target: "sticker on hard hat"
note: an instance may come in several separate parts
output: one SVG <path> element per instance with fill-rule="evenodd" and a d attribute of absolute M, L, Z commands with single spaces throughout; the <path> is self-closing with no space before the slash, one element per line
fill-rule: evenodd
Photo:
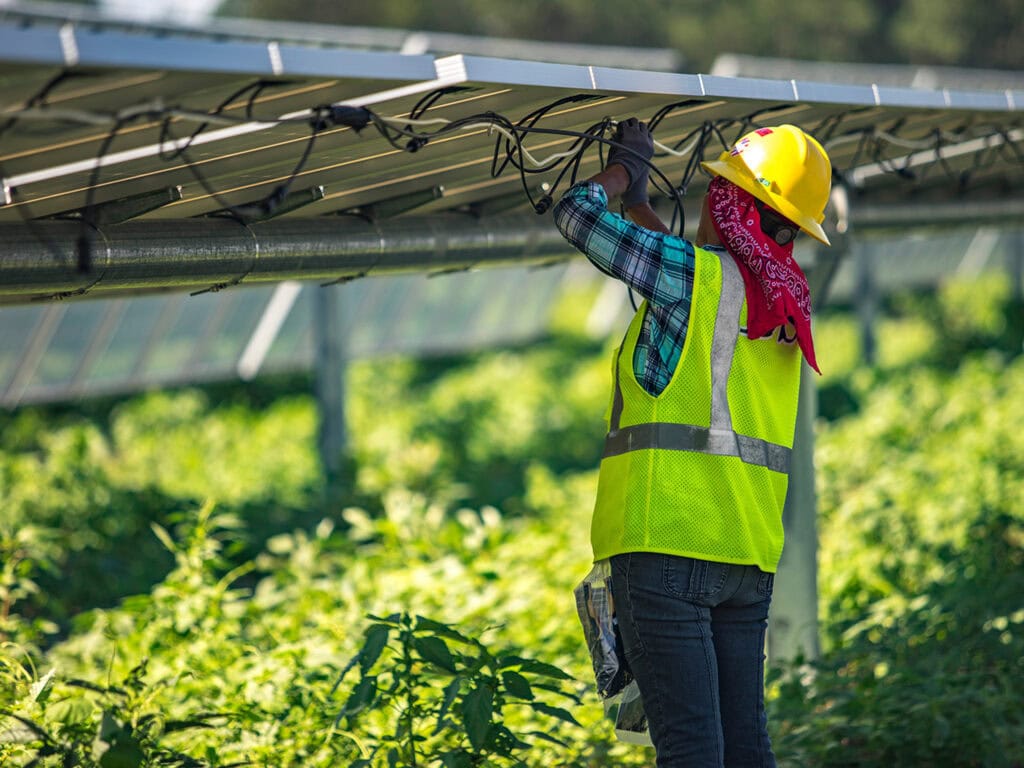
<path fill-rule="evenodd" d="M 730 152 L 730 155 L 737 156 L 743 152 L 750 143 L 749 134 L 738 141 Z M 773 129 L 769 128 L 761 128 L 753 132 L 757 135 L 763 137 L 773 133 Z"/>

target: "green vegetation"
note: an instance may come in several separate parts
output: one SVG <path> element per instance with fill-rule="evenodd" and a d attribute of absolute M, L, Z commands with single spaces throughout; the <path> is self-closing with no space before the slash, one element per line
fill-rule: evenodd
<path fill-rule="evenodd" d="M 277 382 L 276 387 L 184 389 L 93 405 L 87 413 L 31 408 L 1 417 L 0 450 L 0 766 L 39 766 L 565 766 L 648 765 L 650 751 L 617 743 L 601 715 L 570 592 L 589 567 L 588 522 L 607 396 L 609 344 L 588 342 L 564 321 L 547 341 L 532 346 L 440 361 L 395 360 L 360 363 L 350 371 L 353 470 L 343 503 L 325 507 L 315 452 L 313 403 L 298 380 Z M 1004 284 L 950 285 L 936 296 L 905 296 L 889 307 L 878 369 L 857 369 L 854 320 L 841 313 L 821 318 L 816 333 L 823 378 L 818 444 L 823 659 L 774 667 L 769 676 L 771 727 L 781 764 L 796 766 L 1024 766 L 1024 440 L 1024 323 Z"/>

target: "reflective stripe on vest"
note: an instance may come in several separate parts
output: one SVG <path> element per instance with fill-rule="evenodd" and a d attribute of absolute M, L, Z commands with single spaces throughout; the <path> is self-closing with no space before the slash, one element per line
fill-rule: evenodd
<path fill-rule="evenodd" d="M 727 394 L 729 373 L 731 369 L 737 340 L 734 323 L 727 322 L 729 313 L 742 303 L 745 292 L 744 281 L 733 259 L 726 254 L 716 253 L 722 265 L 722 282 L 711 352 L 711 404 L 710 427 L 661 422 L 636 425 L 620 428 L 623 400 L 618 370 L 624 343 L 616 359 L 615 388 L 608 434 L 606 438 L 603 459 L 638 450 L 653 449 L 688 451 L 721 456 L 732 456 L 752 465 L 762 466 L 777 472 L 788 473 L 791 459 L 791 448 L 737 433 L 733 429 Z"/>

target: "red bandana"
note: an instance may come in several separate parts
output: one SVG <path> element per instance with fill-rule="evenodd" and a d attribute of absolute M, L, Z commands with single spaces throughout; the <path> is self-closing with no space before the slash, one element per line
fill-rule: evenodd
<path fill-rule="evenodd" d="M 777 327 L 792 323 L 795 327 L 798 344 L 811 367 L 820 374 L 816 361 L 810 324 L 811 306 L 809 290 L 806 277 L 792 255 L 793 242 L 781 247 L 761 231 L 759 213 L 752 195 L 722 177 L 715 177 L 709 185 L 708 202 L 712 221 L 719 238 L 739 266 L 745 282 L 747 305 L 747 336 L 751 339 L 760 338 Z"/>

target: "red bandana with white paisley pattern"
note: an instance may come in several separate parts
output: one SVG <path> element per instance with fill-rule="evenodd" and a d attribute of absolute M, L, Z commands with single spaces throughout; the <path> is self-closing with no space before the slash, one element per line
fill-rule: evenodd
<path fill-rule="evenodd" d="M 751 339 L 760 338 L 776 328 L 790 323 L 795 326 L 798 344 L 811 367 L 820 374 L 815 357 L 811 328 L 811 301 L 806 277 L 793 257 L 793 242 L 781 247 L 761 231 L 760 215 L 752 195 L 722 177 L 715 177 L 709 185 L 708 201 L 711 218 L 720 240 L 740 267 L 745 283 L 747 303 L 747 336 Z"/>

